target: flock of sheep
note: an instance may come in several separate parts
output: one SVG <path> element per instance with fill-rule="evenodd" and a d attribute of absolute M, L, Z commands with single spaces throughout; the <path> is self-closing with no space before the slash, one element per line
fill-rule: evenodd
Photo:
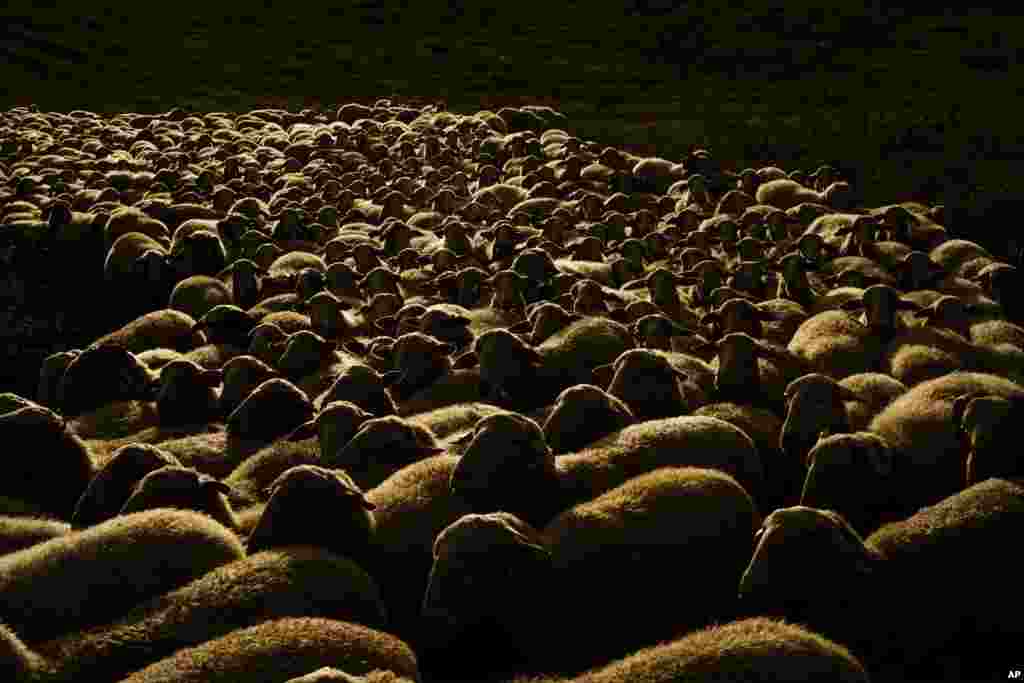
<path fill-rule="evenodd" d="M 971 241 L 948 236 L 941 205 L 860 206 L 837 170 L 725 169 L 707 150 L 693 149 L 682 163 L 638 156 L 571 136 L 565 116 L 547 107 L 520 107 L 467 115 L 382 101 L 324 112 L 263 109 L 243 113 L 61 114 L 21 106 L 0 114 L 0 256 L 6 277 L 28 289 L 39 272 L 60 273 L 64 304 L 89 308 L 109 326 L 93 344 L 46 357 L 34 398 L 0 393 L 0 438 L 8 450 L 0 483 L 0 679 L 13 681 L 238 682 L 516 681 L 522 683 L 972 680 L 1018 669 L 1024 600 L 1012 541 L 1024 531 L 1024 462 L 1013 435 L 1024 404 L 1024 341 L 1016 269 Z"/>

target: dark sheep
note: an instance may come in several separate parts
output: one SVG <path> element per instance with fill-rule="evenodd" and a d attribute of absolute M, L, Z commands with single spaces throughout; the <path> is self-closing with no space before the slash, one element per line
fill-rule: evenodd
<path fill-rule="evenodd" d="M 157 447 L 150 444 L 133 443 L 118 448 L 95 475 L 84 492 L 78 500 L 71 518 L 72 525 L 77 528 L 89 527 L 116 516 L 140 480 L 152 471 L 168 465 L 181 465 L 176 458 Z"/>
<path fill-rule="evenodd" d="M 893 455 L 887 444 L 877 435 L 867 431 L 848 434 L 836 434 L 821 438 L 806 456 L 807 470 L 799 505 L 834 510 L 842 515 L 859 533 L 868 534 L 886 522 L 900 518 L 891 512 L 894 507 L 892 500 L 900 495 L 893 487 Z"/>
<path fill-rule="evenodd" d="M 118 514 L 123 515 L 155 508 L 170 508 L 189 509 L 206 514 L 229 529 L 237 531 L 238 523 L 226 496 L 230 491 L 230 486 L 215 478 L 198 472 L 194 469 L 173 465 L 166 465 L 148 473 L 139 481 Z"/>
<path fill-rule="evenodd" d="M 588 384 L 578 384 L 561 392 L 543 425 L 544 438 L 555 454 L 579 450 L 608 434 L 626 427 L 637 422 L 637 417 L 626 403 L 596 386 Z"/>
<path fill-rule="evenodd" d="M 322 461 L 326 466 L 344 468 L 361 487 L 368 490 L 375 487 L 404 466 L 445 451 L 429 430 L 406 419 L 395 416 L 367 419 L 340 452 L 322 453 Z"/>
<path fill-rule="evenodd" d="M 57 404 L 61 413 L 69 419 L 113 401 L 138 400 L 153 400 L 158 386 L 158 377 L 124 347 L 116 344 L 93 344 L 81 352 L 67 367 L 58 386 L 57 395 Z"/>
<path fill-rule="evenodd" d="M 345 620 L 372 628 L 384 628 L 385 616 L 378 589 L 370 576 L 349 560 L 308 545 L 277 548 L 220 566 L 176 590 L 141 603 L 113 622 L 34 645 L 33 680 L 72 681 L 88 675 L 114 681 L 185 648 L 197 646 L 237 630 L 254 626 L 272 619 L 310 617 Z"/>
<path fill-rule="evenodd" d="M 394 401 L 388 392 L 381 375 L 371 367 L 356 363 L 345 369 L 337 378 L 327 391 L 316 400 L 322 406 L 334 401 L 348 401 L 379 417 L 396 414 L 397 410 Z"/>
<path fill-rule="evenodd" d="M 291 433 L 297 427 L 313 417 L 315 410 L 305 393 L 286 380 L 277 378 L 267 380 L 254 389 L 228 417 L 226 424 L 228 435 L 241 440 L 269 442 Z"/>
<path fill-rule="evenodd" d="M 191 361 L 182 359 L 172 361 L 160 370 L 159 387 L 156 397 L 157 409 L 161 425 L 176 425 L 204 423 L 219 415 L 219 397 L 215 389 L 222 383 L 222 370 L 208 370 Z"/>
<path fill-rule="evenodd" d="M 638 476 L 592 500 L 573 507 L 549 522 L 539 534 L 513 515 L 503 512 L 465 517 L 439 535 L 435 547 L 435 563 L 424 599 L 424 615 L 433 641 L 423 657 L 424 669 L 434 662 L 428 656 L 452 646 L 470 644 L 491 656 L 483 658 L 493 667 L 511 664 L 529 652 L 530 666 L 576 671 L 624 654 L 645 643 L 655 642 L 734 614 L 736 586 L 749 556 L 751 535 L 761 522 L 750 495 L 728 475 L 707 469 L 666 467 Z M 681 580 L 701 585 L 700 594 L 688 591 L 667 595 L 661 587 Z M 603 588 L 611 582 L 630 581 L 631 590 L 613 595 Z M 673 555 L 713 557 L 714 561 L 703 563 L 672 562 Z M 573 632 L 576 648 L 554 634 Z M 535 614 L 543 606 L 550 618 L 538 625 Z"/>
<path fill-rule="evenodd" d="M 240 541 L 232 532 L 208 517 L 191 511 L 159 509 L 114 518 L 85 530 L 68 534 L 0 558 L 0 591 L 4 596 L 4 618 L 7 625 L 29 644 L 110 620 L 142 601 L 182 585 L 214 568 L 243 557 L 245 553 Z"/>
<path fill-rule="evenodd" d="M 319 546 L 364 564 L 373 539 L 375 522 L 372 512 L 375 507 L 351 478 L 343 470 L 330 470 L 320 466 L 303 465 L 288 469 L 271 484 L 269 500 L 247 542 L 247 549 L 250 554 L 278 546 L 302 544 Z M 332 523 L 326 531 L 321 527 L 309 524 L 310 514 L 321 515 L 329 510 Z"/>
<path fill-rule="evenodd" d="M 76 502 L 86 489 L 96 470 L 92 454 L 84 441 L 74 434 L 63 417 L 46 408 L 33 404 L 0 415 L 0 438 L 11 448 L 27 448 L 25 452 L 6 459 L 4 476 L 0 478 L 0 494 L 23 499 L 62 519 L 70 519 Z"/>

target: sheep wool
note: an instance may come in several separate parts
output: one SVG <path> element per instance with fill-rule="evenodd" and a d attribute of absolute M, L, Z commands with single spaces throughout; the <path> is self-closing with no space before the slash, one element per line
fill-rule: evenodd
<path fill-rule="evenodd" d="M 277 683 L 324 666 L 331 666 L 357 675 L 376 670 L 392 671 L 413 681 L 419 681 L 419 672 L 415 654 L 406 643 L 389 634 L 349 622 L 315 618 L 290 618 L 268 621 L 180 651 L 128 676 L 120 683 Z"/>
<path fill-rule="evenodd" d="M 205 515 L 185 510 L 158 509 L 117 517 L 85 530 L 63 535 L 14 553 L 0 557 L 0 592 L 4 597 L 4 621 L 22 638 L 31 643 L 90 625 L 110 620 L 141 601 L 181 585 L 216 567 L 241 558 L 245 554 L 240 540 L 230 531 Z"/>

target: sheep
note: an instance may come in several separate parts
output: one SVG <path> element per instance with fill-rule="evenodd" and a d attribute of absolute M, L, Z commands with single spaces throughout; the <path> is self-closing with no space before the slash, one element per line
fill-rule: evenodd
<path fill-rule="evenodd" d="M 508 392 L 511 387 L 515 398 L 522 396 L 525 389 L 524 382 L 530 385 L 531 405 L 547 403 L 569 386 L 590 381 L 594 368 L 611 363 L 632 346 L 632 339 L 628 329 L 622 324 L 602 318 L 584 317 L 557 332 L 537 346 L 534 352 L 537 363 L 535 371 L 530 369 L 531 360 L 524 364 L 511 359 L 524 356 L 522 350 L 510 357 L 502 354 L 500 343 L 491 348 L 482 341 L 489 335 L 499 334 L 500 330 L 491 331 L 477 338 L 475 349 L 484 348 L 484 353 L 479 353 L 481 378 L 493 388 Z M 525 371 L 518 375 L 519 383 L 514 382 L 518 370 Z M 530 359 L 531 355 L 527 346 L 525 358 Z M 523 346 L 516 339 L 512 345 Z M 528 382 L 531 377 L 537 379 L 536 383 Z"/>
<path fill-rule="evenodd" d="M 169 309 L 163 309 L 144 314 L 115 331 L 101 337 L 94 342 L 93 346 L 118 345 L 135 354 L 157 348 L 168 348 L 184 353 L 203 345 L 204 337 L 198 334 L 195 328 L 196 320 L 186 313 Z"/>
<path fill-rule="evenodd" d="M 289 441 L 298 441 L 314 437 L 318 437 L 320 453 L 333 454 L 340 452 L 365 422 L 375 416 L 355 404 L 347 401 L 332 401 L 322 406 L 315 418 L 301 425 L 287 437 Z"/>
<path fill-rule="evenodd" d="M 452 346 L 419 332 L 411 332 L 400 336 L 395 341 L 392 348 L 395 371 L 399 374 L 392 384 L 392 395 L 396 400 L 401 401 L 409 397 L 418 390 L 424 388 L 452 370 L 452 365 L 448 354 L 453 351 Z"/>
<path fill-rule="evenodd" d="M 954 493 L 962 488 L 967 451 L 958 434 L 953 411 L 955 398 L 964 394 L 981 393 L 1014 400 L 1024 397 L 1024 387 L 1002 377 L 982 373 L 954 372 L 945 376 L 920 383 L 894 400 L 872 419 L 867 430 L 880 435 L 893 451 L 895 461 L 894 484 L 901 492 L 900 503 L 908 514 Z"/>
<path fill-rule="evenodd" d="M 786 417 L 779 439 L 779 448 L 790 464 L 803 463 L 806 455 L 816 443 L 821 432 L 845 433 L 850 431 L 844 401 L 859 401 L 859 396 L 830 377 L 819 373 L 809 373 L 790 382 L 785 391 Z"/>
<path fill-rule="evenodd" d="M 208 275 L 193 275 L 178 282 L 172 290 L 168 304 L 169 309 L 181 311 L 194 319 L 200 319 L 215 306 L 232 304 L 234 300 L 228 287 L 221 281 Z"/>
<path fill-rule="evenodd" d="M 877 373 L 859 373 L 845 378 L 839 382 L 840 386 L 851 391 L 857 398 L 851 401 L 844 401 L 849 429 L 853 431 L 864 431 L 873 417 L 899 396 L 907 391 L 907 386 L 887 374 Z"/>
<path fill-rule="evenodd" d="M 258 386 L 268 379 L 278 377 L 278 372 L 272 367 L 254 356 L 248 355 L 236 356 L 225 363 L 221 370 L 221 377 L 223 386 L 219 399 L 220 412 L 224 415 L 228 415 Z"/>
<path fill-rule="evenodd" d="M 789 681 L 867 683 L 871 680 L 867 668 L 846 647 L 802 626 L 775 619 L 755 617 L 707 627 L 674 640 L 645 648 L 622 659 L 579 675 L 568 681 L 560 679 L 516 678 L 513 683 L 618 683 L 629 680 L 641 680 L 645 683 L 673 683 L 692 680 L 723 681 Z"/>
<path fill-rule="evenodd" d="M 555 656 L 561 665 L 576 669 L 597 664 L 636 648 L 729 617 L 735 612 L 736 586 L 750 555 L 750 537 L 761 521 L 751 497 L 733 478 L 719 471 L 689 467 L 665 467 L 640 475 L 599 496 L 560 513 L 539 532 L 539 542 L 530 543 L 530 528 L 506 513 L 468 516 L 439 534 L 436 544 L 436 559 L 424 600 L 424 613 L 442 634 L 435 635 L 440 645 L 451 646 L 460 631 L 486 635 L 480 645 L 494 639 L 493 628 L 501 629 L 502 649 L 517 654 L 526 642 L 539 648 L 543 643 L 530 642 L 530 631 L 540 631 L 549 636 L 572 631 L 581 648 L 565 647 L 565 641 L 558 638 L 558 652 L 528 650 L 547 667 L 542 655 Z M 540 604 L 556 604 L 554 623 L 539 628 L 534 617 L 540 597 Z M 631 576 L 644 576 L 643 581 L 630 582 L 631 590 L 611 596 L 603 587 Z M 661 587 L 681 580 L 701 587 L 700 592 L 665 593 Z M 707 563 L 665 562 L 675 554 L 715 558 Z M 524 553 L 496 552 L 495 532 Z M 509 582 L 506 577 L 513 572 L 524 581 Z M 495 556 L 500 558 L 501 570 L 492 569 Z M 629 623 L 628 629 L 614 627 Z"/>
<path fill-rule="evenodd" d="M 40 368 L 39 379 L 36 394 L 36 399 L 41 405 L 57 407 L 57 389 L 62 376 L 67 367 L 81 352 L 77 349 L 58 352 L 48 355 L 43 361 Z"/>
<path fill-rule="evenodd" d="M 954 420 L 969 449 L 965 465 L 965 486 L 969 486 L 992 477 L 1019 477 L 1022 469 L 1018 462 L 1019 458 L 1013 439 L 1015 419 L 1020 413 L 1020 402 L 996 396 L 966 394 L 955 399 L 953 408 Z"/>
<path fill-rule="evenodd" d="M 911 677 L 935 677 L 944 651 L 970 654 L 950 662 L 952 675 L 961 680 L 978 679 L 992 673 L 992 659 L 1009 654 L 1021 636 L 1021 624 L 1008 616 L 1022 604 L 1013 589 L 1017 581 L 1016 572 L 1002 561 L 1005 551 L 1004 539 L 1018 535 L 1024 516 L 1024 491 L 1019 482 L 991 478 L 963 490 L 903 520 L 889 523 L 871 534 L 865 542 L 885 559 L 887 588 L 907 607 L 893 615 L 892 628 L 901 640 L 886 640 L 880 649 L 881 669 L 891 666 Z M 963 588 L 950 594 L 946 588 L 953 579 Z M 906 655 L 920 652 L 921 658 Z M 926 671 L 914 671 L 919 665 Z M 941 592 L 943 600 L 934 599 Z"/>
<path fill-rule="evenodd" d="M 509 511 L 538 527 L 574 504 L 601 495 L 631 478 L 661 467 L 713 467 L 733 475 L 756 496 L 762 491 L 763 469 L 757 450 L 749 436 L 740 429 L 717 418 L 684 416 L 640 422 L 612 433 L 579 451 L 555 457 L 536 422 L 517 414 L 497 414 L 478 421 L 468 445 L 451 477 L 450 488 L 453 496 L 463 499 L 476 512 Z M 532 495 L 523 497 L 523 491 L 531 491 Z"/>
<path fill-rule="evenodd" d="M 236 306 L 229 304 L 217 304 L 194 322 L 193 331 L 204 331 L 208 342 L 216 344 L 228 344 L 238 347 L 245 348 L 249 345 L 251 332 L 261 322 L 258 318 Z"/>
<path fill-rule="evenodd" d="M 62 376 L 57 389 L 57 406 L 63 415 L 69 418 L 75 417 L 112 401 L 138 399 L 151 401 L 158 386 L 158 376 L 152 372 L 128 350 L 117 344 L 92 345 L 85 349 L 70 362 Z"/>
<path fill-rule="evenodd" d="M 295 382 L 313 375 L 325 367 L 337 363 L 340 359 L 335 352 L 335 344 L 309 330 L 301 330 L 290 335 L 276 364 L 279 371 L 287 378 Z M 327 387 L 314 387 L 307 392 L 315 395 Z M 333 378 L 315 378 L 312 380 L 323 379 L 325 384 L 329 385 Z M 307 382 L 300 382 L 305 390 Z"/>
<path fill-rule="evenodd" d="M 147 474 L 166 465 L 181 465 L 175 457 L 150 444 L 131 443 L 116 449 L 103 466 L 93 477 L 85 490 L 78 499 L 70 520 L 73 527 L 82 528 L 93 526 L 108 519 L 115 517 L 128 499 L 137 483 Z"/>
<path fill-rule="evenodd" d="M 883 564 L 879 553 L 864 544 L 864 538 L 837 512 L 800 506 L 778 509 L 767 515 L 755 537 L 756 546 L 738 585 L 742 615 L 776 617 L 803 624 L 826 637 L 843 643 L 872 668 L 867 656 L 871 654 L 874 634 L 880 631 L 880 621 L 873 611 L 884 604 L 874 592 L 879 589 L 877 569 Z M 814 571 L 808 572 L 793 570 L 813 561 Z"/>
<path fill-rule="evenodd" d="M 0 414 L 0 438 L 11 448 L 29 448 L 28 453 L 7 459 L 0 494 L 23 499 L 62 519 L 70 518 L 76 501 L 86 489 L 95 472 L 95 465 L 89 448 L 70 428 L 64 418 L 47 408 L 33 404 Z"/>
<path fill-rule="evenodd" d="M 104 237 L 105 247 L 109 250 L 122 235 L 134 233 L 142 234 L 156 241 L 169 244 L 171 235 L 166 225 L 161 221 L 151 218 L 137 208 L 131 207 L 123 207 L 112 212 L 104 228 Z"/>
<path fill-rule="evenodd" d="M 231 506 L 226 497 L 231 487 L 215 478 L 198 472 L 194 469 L 171 464 L 160 467 L 148 473 L 139 481 L 117 514 L 123 515 L 155 508 L 173 508 L 190 509 L 206 514 L 230 530 L 237 531 L 238 524 Z"/>
<path fill-rule="evenodd" d="M 593 385 L 581 384 L 563 390 L 557 397 L 553 408 L 545 420 L 542 428 L 545 440 L 555 454 L 578 450 L 610 433 L 624 428 L 637 422 L 637 417 L 623 401 Z"/>
<path fill-rule="evenodd" d="M 218 414 L 219 397 L 214 389 L 222 383 L 222 370 L 206 370 L 189 360 L 173 360 L 161 369 L 156 399 L 157 408 L 161 425 L 176 425 L 204 423 Z"/>
<path fill-rule="evenodd" d="M 326 339 L 337 339 L 350 333 L 350 326 L 342 311 L 341 300 L 328 291 L 322 291 L 307 299 L 306 306 L 309 311 L 311 327 L 313 331 Z"/>
<path fill-rule="evenodd" d="M 204 275 L 212 277 L 223 271 L 228 262 L 227 253 L 218 235 L 212 232 L 204 230 L 195 232 L 172 242 L 168 259 L 177 279 L 185 279 L 191 276 Z"/>
<path fill-rule="evenodd" d="M 378 485 L 402 467 L 422 459 L 443 453 L 443 449 L 429 430 L 406 419 L 392 415 L 366 420 L 343 448 L 333 452 L 322 452 L 321 459 L 325 466 L 344 468 L 361 487 L 368 490 Z"/>
<path fill-rule="evenodd" d="M 817 372 L 839 380 L 854 374 L 876 371 L 882 350 L 881 341 L 869 326 L 864 325 L 843 311 L 823 311 L 812 316 L 802 323 L 786 346 L 793 353 L 805 359 Z"/>
<path fill-rule="evenodd" d="M 843 209 L 849 200 L 850 188 L 848 184 L 841 181 L 833 183 L 823 191 L 819 192 L 806 187 L 795 181 L 787 178 L 781 178 L 762 182 L 758 187 L 756 193 L 756 203 L 770 205 L 782 210 L 787 210 L 804 203 L 818 203 L 838 209 Z"/>
<path fill-rule="evenodd" d="M 422 625 L 415 644 L 423 670 L 431 679 L 478 680 L 485 674 L 521 672 L 523 663 L 544 671 L 553 665 L 552 644 L 543 637 L 553 631 L 550 620 L 530 625 L 532 614 L 551 597 L 551 558 L 536 530 L 509 512 L 467 514 L 445 526 L 432 543 L 432 564 L 428 581 L 421 596 Z M 481 657 L 462 661 L 442 656 L 453 647 L 468 647 Z M 476 669 L 481 661 L 488 661 L 488 672 Z M 494 646 L 501 642 L 501 650 Z"/>
<path fill-rule="evenodd" d="M 621 354 L 612 365 L 614 373 L 608 386 L 608 394 L 626 404 L 634 416 L 642 421 L 687 414 L 697 407 L 682 385 L 688 378 L 686 372 L 674 366 L 665 356 L 649 350 L 631 349 Z"/>
<path fill-rule="evenodd" d="M 64 535 L 70 532 L 71 528 L 68 523 L 46 519 L 17 515 L 6 514 L 0 514 L 0 556 L 16 552 Z"/>
<path fill-rule="evenodd" d="M 781 412 L 784 395 L 784 389 L 788 382 L 811 370 L 804 359 L 785 348 L 778 347 L 741 332 L 726 334 L 719 342 L 709 342 L 706 346 L 716 351 L 717 356 L 710 364 L 715 373 L 714 388 L 715 401 L 757 405 Z"/>
<path fill-rule="evenodd" d="M 299 465 L 286 470 L 270 486 L 270 497 L 247 541 L 247 551 L 251 554 L 281 545 L 316 545 L 364 564 L 371 550 L 375 529 L 374 511 L 375 505 L 367 499 L 362 489 L 343 470 L 333 470 L 314 465 Z M 309 514 L 323 514 L 323 510 L 329 510 L 334 521 L 330 534 L 324 534 L 323 530 L 309 524 Z"/>
<path fill-rule="evenodd" d="M 275 324 L 263 322 L 256 326 L 249 334 L 248 353 L 270 367 L 275 365 L 280 357 L 288 336 L 282 328 Z"/>
<path fill-rule="evenodd" d="M 64 535 L 26 549 L 0 557 L 0 586 L 5 598 L 4 622 L 29 644 L 115 618 L 128 608 L 144 600 L 182 585 L 216 567 L 244 557 L 244 550 L 239 540 L 232 532 L 208 517 L 192 511 L 160 509 L 116 517 L 88 529 Z"/>
<path fill-rule="evenodd" d="M 250 259 L 238 258 L 216 275 L 216 279 L 223 282 L 227 276 L 231 275 L 230 284 L 224 284 L 229 290 L 232 300 L 220 303 L 232 303 L 244 309 L 253 308 L 259 301 L 260 295 L 269 296 L 273 293 L 272 282 L 260 282 L 256 275 L 268 275 L 267 271 Z"/>
<path fill-rule="evenodd" d="M 148 236 L 137 232 L 130 232 L 121 236 L 109 249 L 104 264 L 104 281 L 110 288 L 115 287 L 119 288 L 130 284 L 137 287 L 144 285 L 143 289 L 132 293 L 132 296 L 124 297 L 124 290 L 119 291 L 120 298 L 130 304 L 131 310 L 157 302 L 163 303 L 168 300 L 172 287 L 171 282 L 172 276 L 165 246 Z"/>
<path fill-rule="evenodd" d="M 455 455 L 461 454 L 465 440 L 479 421 L 486 416 L 507 411 L 494 405 L 477 401 L 471 401 L 452 404 L 412 414 L 406 416 L 407 421 L 430 431 L 441 446 L 445 447 L 450 454 Z"/>
<path fill-rule="evenodd" d="M 690 414 L 695 417 L 717 418 L 734 426 L 750 437 L 758 452 L 764 472 L 764 485 L 760 491 L 752 492 L 760 509 L 771 510 L 778 506 L 785 500 L 796 495 L 796 488 L 788 484 L 799 485 L 799 476 L 794 473 L 795 468 L 783 459 L 778 444 L 783 422 L 774 412 L 765 408 L 728 402 L 704 404 Z"/>
<path fill-rule="evenodd" d="M 848 434 L 834 434 L 820 438 L 806 456 L 807 471 L 798 505 L 832 510 L 842 515 L 853 528 L 862 534 L 868 534 L 887 522 L 897 519 L 890 511 L 893 507 L 891 499 L 899 495 L 899 491 L 892 488 L 893 454 L 882 438 L 870 432 L 857 432 Z"/>
<path fill-rule="evenodd" d="M 323 406 L 334 401 L 349 401 L 378 417 L 397 414 L 396 406 L 384 383 L 383 377 L 374 369 L 366 365 L 354 363 L 343 370 L 330 387 L 316 398 L 316 405 Z"/>
<path fill-rule="evenodd" d="M 1003 562 L 1006 536 L 1018 533 L 1024 511 L 1024 491 L 1018 482 L 991 478 L 877 530 L 864 542 L 837 513 L 801 507 L 777 511 L 765 521 L 763 534 L 740 587 L 759 612 L 781 612 L 847 644 L 863 658 L 868 668 L 889 680 L 978 680 L 989 676 L 993 660 L 1007 655 L 1020 637 L 1020 624 L 1008 616 L 1021 602 L 1012 588 L 1017 581 L 1014 571 Z M 794 573 L 791 568 L 808 557 L 813 552 L 815 571 Z M 960 589 L 949 593 L 950 582 L 956 582 Z M 890 610 L 891 604 L 901 604 L 901 610 Z M 885 619 L 878 619 L 879 610 L 884 610 Z"/>
<path fill-rule="evenodd" d="M 413 633 L 431 564 L 431 547 L 436 536 L 444 527 L 470 511 L 466 504 L 448 494 L 448 482 L 458 458 L 451 455 L 439 455 L 424 459 L 400 469 L 379 485 L 366 492 L 366 499 L 374 505 L 373 516 L 375 520 L 374 550 L 365 567 L 378 581 L 387 604 L 392 631 L 405 638 Z M 403 560 L 400 566 L 392 562 L 395 555 L 401 555 Z"/>
<path fill-rule="evenodd" d="M 975 347 L 956 331 L 935 327 L 930 324 L 926 327 L 910 328 L 896 335 L 884 348 L 881 359 L 881 370 L 909 387 L 931 379 L 935 379 L 956 371 L 978 371 L 1001 372 L 1004 368 L 981 350 Z M 963 309 L 959 299 L 953 299 L 958 305 L 942 307 Z M 944 303 L 941 298 L 936 304 Z"/>
<path fill-rule="evenodd" d="M 287 618 L 267 621 L 179 651 L 128 676 L 121 683 L 279 683 L 323 666 L 333 666 L 356 675 L 378 670 L 388 670 L 412 681 L 420 680 L 415 654 L 404 642 L 387 633 L 349 622 L 319 618 Z"/>
<path fill-rule="evenodd" d="M 228 417 L 226 423 L 228 437 L 252 442 L 268 442 L 287 435 L 300 425 L 313 417 L 315 409 L 305 393 L 289 381 L 279 378 L 273 378 L 265 381 L 255 388 L 232 412 Z"/>

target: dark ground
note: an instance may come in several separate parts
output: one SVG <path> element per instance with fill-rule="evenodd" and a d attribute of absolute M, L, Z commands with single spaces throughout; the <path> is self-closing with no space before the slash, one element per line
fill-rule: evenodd
<path fill-rule="evenodd" d="M 682 3 L 664 1 L 471 3 L 469 8 L 431 0 L 391 3 L 359 1 L 334 10 L 326 4 L 289 2 L 269 10 L 256 3 L 117 3 L 113 10 L 88 1 L 46 10 L 16 2 L 0 10 L 0 109 L 35 102 L 42 110 L 165 111 L 175 106 L 202 111 L 235 111 L 267 106 L 331 108 L 348 101 L 442 102 L 457 113 L 524 103 L 550 104 L 566 114 L 576 136 L 678 161 L 693 143 L 704 145 L 737 168 L 774 163 L 788 170 L 832 162 L 875 205 L 911 199 L 946 204 L 950 230 L 1002 253 L 1021 197 L 1014 174 L 1024 153 L 1024 130 L 1019 124 L 1024 85 L 1016 50 L 1024 40 L 1024 19 L 972 6 L 920 15 L 893 3 L 847 3 L 848 8 L 827 10 L 768 0 L 757 2 Z"/>

